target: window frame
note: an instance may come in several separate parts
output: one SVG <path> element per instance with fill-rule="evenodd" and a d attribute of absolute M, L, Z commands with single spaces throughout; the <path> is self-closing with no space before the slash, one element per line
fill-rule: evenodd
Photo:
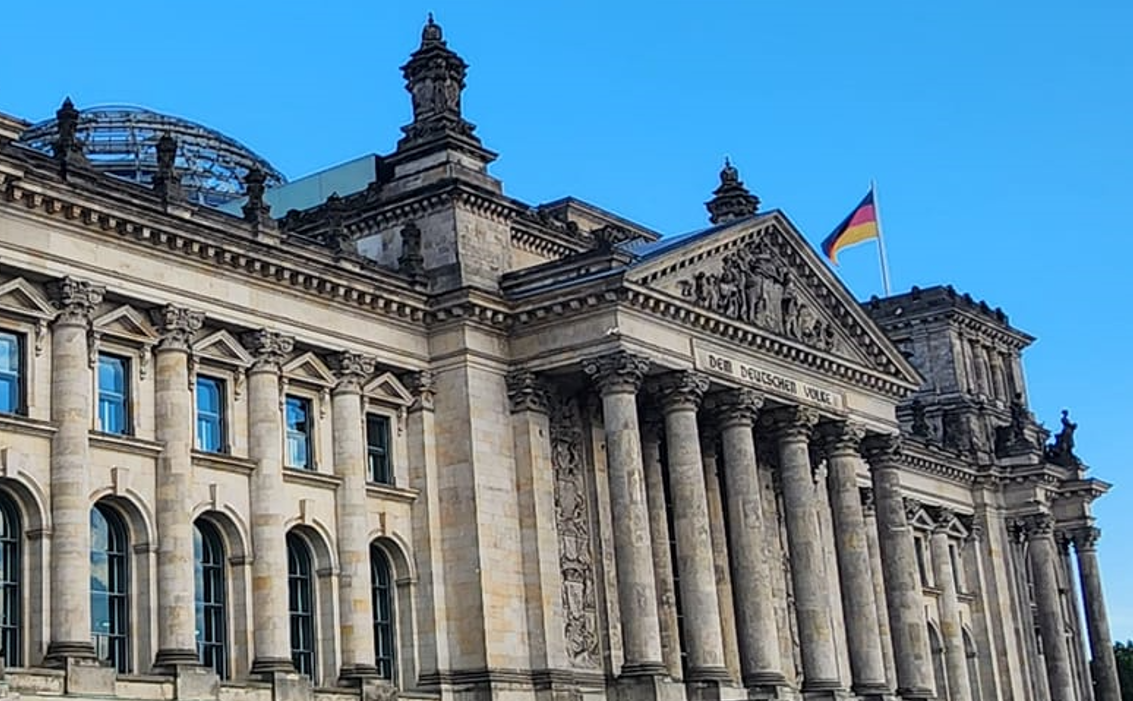
<path fill-rule="evenodd" d="M 24 531 L 21 511 L 15 499 L 7 493 L 0 491 L 0 643 L 3 655 L 2 659 L 5 667 L 21 667 L 25 637 L 23 628 L 24 622 L 23 582 L 24 564 L 23 541 Z"/>
<path fill-rule="evenodd" d="M 96 407 L 95 418 L 97 429 L 100 433 L 121 436 L 131 436 L 135 435 L 133 423 L 133 411 L 132 404 L 134 396 L 133 380 L 134 368 L 136 358 L 130 355 L 100 348 L 97 352 L 95 376 L 96 390 Z M 122 362 L 122 386 L 121 397 L 122 419 L 122 430 L 108 430 L 103 421 L 103 412 L 104 394 L 111 394 L 108 390 L 104 389 L 102 381 L 102 366 L 104 358 L 116 360 Z"/>
<path fill-rule="evenodd" d="M 92 587 L 89 592 L 91 603 L 91 632 L 97 659 L 112 664 L 118 673 L 129 673 L 131 666 L 131 620 L 130 616 L 131 592 L 130 534 L 124 518 L 116 509 L 97 501 L 91 508 L 91 515 L 97 512 L 106 523 L 108 539 L 105 553 L 107 558 L 108 578 L 106 594 L 107 600 L 107 615 L 110 631 L 103 635 L 95 632 L 96 608 L 94 602 L 96 594 Z M 100 655 L 99 637 L 106 638 L 107 654 L 105 658 Z M 93 560 L 94 551 L 93 536 L 90 551 Z M 115 549 L 115 541 L 120 541 L 120 549 Z M 119 583 L 118 587 L 112 586 L 115 581 Z"/>
<path fill-rule="evenodd" d="M 391 560 L 387 553 L 376 543 L 371 543 L 370 550 L 371 595 L 371 617 L 373 626 L 375 663 L 380 678 L 396 684 L 398 663 L 397 636 L 396 582 Z M 383 609 L 384 603 L 384 615 L 380 615 Z"/>
<path fill-rule="evenodd" d="M 396 476 L 395 447 L 394 443 L 396 418 L 383 411 L 367 410 L 365 416 L 366 473 L 368 483 L 386 486 L 396 486 L 397 482 Z M 372 440 L 372 421 L 379 422 L 384 425 L 384 447 L 378 448 Z M 375 457 L 380 451 L 384 451 L 384 479 L 381 478 L 378 467 L 375 463 Z"/>
<path fill-rule="evenodd" d="M 28 416 L 27 394 L 29 386 L 28 380 L 29 362 L 27 351 L 27 334 L 4 326 L 0 328 L 0 336 L 7 335 L 12 336 L 15 342 L 15 349 L 17 368 L 14 374 L 14 388 L 16 399 L 14 407 L 9 411 L 0 410 L 0 415 L 19 416 Z M 1 376 L 5 371 L 0 371 Z"/>
<path fill-rule="evenodd" d="M 284 397 L 283 408 L 284 464 L 286 468 L 308 472 L 318 472 L 318 466 L 316 455 L 315 435 L 316 423 L 314 415 L 316 408 L 316 399 L 301 391 L 297 392 L 289 388 Z M 306 465 L 298 465 L 293 463 L 291 441 L 293 432 L 290 427 L 289 412 L 293 400 L 304 404 L 306 408 L 305 417 L 305 441 Z"/>
<path fill-rule="evenodd" d="M 298 673 L 306 675 L 313 681 L 318 677 L 318 654 L 317 589 L 315 565 L 313 549 L 306 539 L 292 531 L 286 534 L 288 592 L 289 644 L 292 663 Z M 307 647 L 301 648 L 296 645 L 296 632 L 309 638 Z M 297 592 L 304 594 L 307 601 L 306 609 L 302 610 L 297 604 Z M 295 571 L 304 567 L 293 568 L 293 565 L 304 565 L 306 571 Z"/>
<path fill-rule="evenodd" d="M 194 449 L 204 453 L 226 455 L 231 453 L 228 401 L 229 391 L 227 379 L 206 372 L 196 374 L 193 384 L 194 394 Z M 216 431 L 218 439 L 218 444 L 215 449 L 203 446 L 201 442 L 202 413 L 201 408 L 201 382 L 212 383 L 216 386 L 217 400 L 217 406 L 215 416 Z"/>
<path fill-rule="evenodd" d="M 230 651 L 228 629 L 229 610 L 227 559 L 227 549 L 219 528 L 203 518 L 194 521 L 194 570 L 195 574 L 194 605 L 197 650 L 202 666 L 213 669 L 221 680 L 229 678 L 229 657 Z M 201 547 L 199 555 L 197 551 L 198 536 Z M 215 635 L 208 636 L 210 629 Z M 214 596 L 207 596 L 210 590 Z"/>

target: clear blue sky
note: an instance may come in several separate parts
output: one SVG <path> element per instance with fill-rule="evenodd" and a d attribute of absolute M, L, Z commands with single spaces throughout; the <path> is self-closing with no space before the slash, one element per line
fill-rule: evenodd
<path fill-rule="evenodd" d="M 168 3 L 65 0 L 51 4 L 18 2 L 4 8 L 0 110 L 35 120 L 50 116 L 66 94 L 80 106 L 130 102 L 196 120 L 242 140 L 293 178 L 362 154 L 390 151 L 410 113 L 398 68 L 416 46 L 426 11 L 434 10 L 449 42 L 471 65 L 464 105 L 487 146 L 502 153 L 493 169 L 511 195 L 536 203 L 571 193 L 670 234 L 700 227 L 725 153 L 766 206 L 784 209 L 816 245 L 862 196 L 871 177 L 878 180 L 895 289 L 949 283 L 1008 311 L 1014 324 L 1040 338 L 1025 356 L 1033 410 L 1051 427 L 1065 406 L 1080 424 L 1077 443 L 1093 474 L 1116 485 L 1095 507 L 1104 533 L 1100 548 L 1115 638 L 1133 638 L 1133 474 L 1130 455 L 1133 332 L 1126 277 L 1133 231 L 1133 3 L 1109 0 L 1073 4 L 1036 1 L 926 3 L 890 0 L 870 2 L 497 2 L 453 0 Z M 868 243 L 841 254 L 841 276 L 861 299 L 880 291 L 874 249 Z"/>

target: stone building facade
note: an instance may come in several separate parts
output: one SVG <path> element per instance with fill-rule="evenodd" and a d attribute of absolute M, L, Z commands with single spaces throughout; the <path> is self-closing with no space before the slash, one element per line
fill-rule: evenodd
<path fill-rule="evenodd" d="M 249 701 L 391 697 L 459 699 L 951 699 L 959 701 L 1118 701 L 1116 677 L 1095 550 L 1099 534 L 1089 504 L 1107 490 L 1075 455 L 1070 417 L 1053 439 L 1028 411 L 1021 353 L 1032 340 L 999 311 L 942 286 L 858 304 L 781 211 L 763 211 L 729 163 L 709 204 L 710 227 L 668 238 L 577 199 L 532 206 L 505 195 L 486 167 L 493 159 L 461 112 L 466 67 L 431 20 L 404 70 L 414 115 L 394 153 L 376 157 L 375 178 L 364 188 L 285 215 L 267 207 L 263 173 L 250 171 L 241 216 L 193 205 L 181 198 L 175 139 L 163 137 L 152 185 L 108 177 L 85 155 L 73 106 L 63 105 L 49 154 L 19 142 L 25 122 L 0 119 L 0 632 L 8 696 Z"/>

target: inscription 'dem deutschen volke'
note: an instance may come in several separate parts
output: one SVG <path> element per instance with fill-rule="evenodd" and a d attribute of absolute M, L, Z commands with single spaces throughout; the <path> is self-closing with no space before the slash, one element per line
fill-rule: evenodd
<path fill-rule="evenodd" d="M 698 369 L 725 376 L 738 380 L 747 385 L 770 391 L 777 394 L 793 397 L 806 402 L 841 410 L 844 404 L 843 396 L 838 392 L 808 384 L 796 379 L 744 362 L 699 348 L 695 351 L 695 363 Z"/>

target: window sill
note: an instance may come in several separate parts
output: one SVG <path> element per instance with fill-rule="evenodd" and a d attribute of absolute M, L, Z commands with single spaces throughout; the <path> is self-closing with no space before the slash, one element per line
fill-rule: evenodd
<path fill-rule="evenodd" d="M 372 498 L 383 499 L 406 503 L 413 503 L 419 495 L 418 490 L 402 488 L 390 485 L 375 483 L 368 483 L 366 487 L 367 496 Z"/>
<path fill-rule="evenodd" d="M 283 482 L 300 484 L 317 487 L 335 489 L 342 484 L 342 479 L 336 476 L 298 468 L 287 467 L 283 468 Z"/>
<path fill-rule="evenodd" d="M 114 434 L 92 431 L 90 435 L 90 445 L 95 447 L 132 453 L 148 457 L 157 457 L 163 451 L 163 447 L 160 443 L 126 435 Z"/>
<path fill-rule="evenodd" d="M 39 420 L 16 414 L 0 414 L 0 430 L 50 438 L 59 430 L 49 422 Z"/>
<path fill-rule="evenodd" d="M 243 475 L 249 475 L 255 470 L 255 462 L 248 459 L 235 457 L 229 454 L 221 453 L 215 453 L 193 450 L 192 459 L 194 466 L 200 466 Z"/>

